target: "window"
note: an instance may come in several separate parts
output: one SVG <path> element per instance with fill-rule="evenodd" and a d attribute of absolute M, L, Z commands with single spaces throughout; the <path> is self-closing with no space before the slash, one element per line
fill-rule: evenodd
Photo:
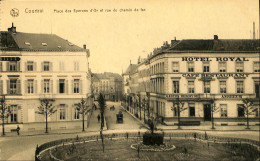
<path fill-rule="evenodd" d="M 210 72 L 210 63 L 208 62 L 203 62 L 203 72 Z"/>
<path fill-rule="evenodd" d="M 11 113 L 10 114 L 10 119 L 11 123 L 16 123 L 18 121 L 17 117 L 17 113 L 18 109 L 17 105 L 11 105 L 10 108 Z"/>
<path fill-rule="evenodd" d="M 79 119 L 80 118 L 80 114 L 78 109 L 76 108 L 75 107 L 74 114 L 74 119 Z"/>
<path fill-rule="evenodd" d="M 205 81 L 204 84 L 204 93 L 210 93 L 210 81 Z"/>
<path fill-rule="evenodd" d="M 177 62 L 172 62 L 172 72 L 179 72 L 179 63 Z"/>
<path fill-rule="evenodd" d="M 59 93 L 65 93 L 65 80 L 64 79 L 60 79 L 59 82 Z"/>
<path fill-rule="evenodd" d="M 79 79 L 74 79 L 74 83 L 73 87 L 74 85 L 74 91 L 73 89 L 74 93 L 79 93 Z"/>
<path fill-rule="evenodd" d="M 244 88 L 243 85 L 244 87 L 244 82 L 242 81 L 238 81 L 236 82 L 237 84 L 237 93 L 244 93 Z"/>
<path fill-rule="evenodd" d="M 50 93 L 50 80 L 48 79 L 44 79 L 43 84 L 43 89 L 44 93 Z"/>
<path fill-rule="evenodd" d="M 219 72 L 226 72 L 227 71 L 226 66 L 226 62 L 219 62 Z"/>
<path fill-rule="evenodd" d="M 65 120 L 66 118 L 66 111 L 65 106 L 66 105 L 62 104 L 60 106 L 60 120 Z"/>
<path fill-rule="evenodd" d="M 195 104 L 193 103 L 189 103 L 189 116 L 195 116 Z"/>
<path fill-rule="evenodd" d="M 254 62 L 253 67 L 254 72 L 260 72 L 260 62 Z"/>
<path fill-rule="evenodd" d="M 11 79 L 10 82 L 10 94 L 17 94 L 17 80 L 15 79 Z"/>
<path fill-rule="evenodd" d="M 220 104 L 220 113 L 221 117 L 227 117 L 227 105 L 225 104 Z"/>
<path fill-rule="evenodd" d="M 30 93 L 35 93 L 33 92 L 34 90 L 34 86 L 33 88 L 34 80 L 33 79 L 29 79 L 28 81 L 27 79 L 27 93 L 32 94 Z"/>
<path fill-rule="evenodd" d="M 188 64 L 188 72 L 194 72 L 194 62 L 187 62 Z"/>
<path fill-rule="evenodd" d="M 50 71 L 50 62 L 44 62 L 43 65 L 43 71 Z"/>
<path fill-rule="evenodd" d="M 244 62 L 236 62 L 236 72 L 243 72 L 244 70 Z"/>
<path fill-rule="evenodd" d="M 194 93 L 194 81 L 188 81 L 188 93 Z"/>
<path fill-rule="evenodd" d="M 173 93 L 179 93 L 179 81 L 173 81 Z"/>
<path fill-rule="evenodd" d="M 260 96 L 260 81 L 256 81 L 254 82 L 255 88 L 256 99 L 257 98 L 259 98 Z"/>
<path fill-rule="evenodd" d="M 9 71 L 13 72 L 11 71 L 17 71 L 17 63 L 15 62 L 9 62 Z"/>
<path fill-rule="evenodd" d="M 220 81 L 220 93 L 226 93 L 226 81 Z"/>
<path fill-rule="evenodd" d="M 31 61 L 27 62 L 27 71 L 33 71 L 33 63 L 34 62 Z"/>
<path fill-rule="evenodd" d="M 242 104 L 239 104 L 237 109 L 238 111 L 238 117 L 244 117 L 245 116 L 244 113 L 245 115 L 244 111 L 245 112 Z"/>

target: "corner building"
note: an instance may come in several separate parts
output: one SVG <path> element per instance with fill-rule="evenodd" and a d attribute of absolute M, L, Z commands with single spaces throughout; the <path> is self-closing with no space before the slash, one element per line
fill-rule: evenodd
<path fill-rule="evenodd" d="M 81 128 L 81 116 L 75 108 L 75 104 L 80 102 L 81 98 L 88 98 L 88 104 L 93 103 L 90 97 L 90 81 L 91 77 L 88 64 L 89 51 L 85 45 L 81 48 L 62 38 L 53 34 L 40 34 L 16 32 L 16 27 L 12 26 L 8 31 L 1 31 L 0 71 L 0 96 L 6 100 L 6 104 L 11 106 L 11 113 L 6 123 L 6 131 L 15 129 L 18 124 L 22 130 L 44 130 L 45 126 L 45 122 L 44 116 L 35 113 L 40 105 L 40 100 L 46 98 L 54 100 L 53 104 L 58 111 L 48 118 L 50 129 L 58 129 Z"/>
<path fill-rule="evenodd" d="M 214 100 L 214 106 L 220 110 L 213 113 L 214 119 L 216 125 L 243 125 L 246 121 L 245 111 L 240 107 L 244 98 L 251 98 L 254 102 L 255 110 L 249 116 L 251 125 L 259 125 L 259 110 L 260 58 L 259 54 L 260 50 L 259 40 L 231 40 L 219 39 L 215 34 L 214 39 L 208 40 L 172 40 L 170 45 L 166 41 L 162 47 L 154 49 L 153 53 L 149 54 L 147 58 L 137 64 L 138 80 L 139 84 L 138 88 L 131 80 L 135 80 L 136 75 L 132 72 L 127 71 L 123 75 L 125 88 L 129 89 L 129 93 L 125 93 L 125 97 L 129 97 L 127 105 L 134 109 L 134 113 L 141 113 L 140 116 L 144 115 L 142 113 L 146 107 L 146 115 L 160 116 L 165 124 L 171 125 L 177 122 L 177 108 L 173 105 L 179 101 L 184 102 L 184 106 L 185 110 L 180 113 L 181 121 L 199 121 L 202 123 L 206 123 L 211 120 L 211 110 L 212 100 Z M 137 109 L 131 100 L 138 100 L 138 94 L 141 98 L 141 103 L 136 103 L 142 107 Z M 142 106 L 142 99 L 150 102 L 146 106 Z M 139 91 L 130 91 L 134 88 Z"/>

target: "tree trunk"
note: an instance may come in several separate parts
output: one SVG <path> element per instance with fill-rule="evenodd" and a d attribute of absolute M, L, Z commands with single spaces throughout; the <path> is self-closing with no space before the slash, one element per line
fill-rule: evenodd
<path fill-rule="evenodd" d="M 2 117 L 3 122 L 2 125 L 2 134 L 4 137 L 5 133 L 4 122 L 4 120 L 5 122 L 4 117 Z"/>
<path fill-rule="evenodd" d="M 212 124 L 212 129 L 216 129 L 214 127 L 214 121 L 213 110 L 211 110 L 211 114 Z"/>
<path fill-rule="evenodd" d="M 246 113 L 247 117 L 247 129 L 249 129 L 249 118 L 248 114 L 249 116 L 248 112 L 248 108 L 246 112 L 248 113 Z"/>
<path fill-rule="evenodd" d="M 46 129 L 45 133 L 48 133 L 48 127 L 47 114 L 47 108 L 46 111 Z"/>
<path fill-rule="evenodd" d="M 85 131 L 84 124 L 84 113 L 83 111 L 82 118 L 82 131 Z"/>
<path fill-rule="evenodd" d="M 177 107 L 178 110 L 178 129 L 182 129 L 180 127 L 180 112 L 179 101 L 177 106 L 178 108 Z"/>

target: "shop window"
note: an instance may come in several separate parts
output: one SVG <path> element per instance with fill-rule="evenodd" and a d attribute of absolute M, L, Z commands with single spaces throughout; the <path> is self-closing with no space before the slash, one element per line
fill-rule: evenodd
<path fill-rule="evenodd" d="M 238 112 L 238 117 L 244 117 L 245 115 L 245 111 L 242 104 L 237 106 L 239 107 L 237 108 Z"/>
<path fill-rule="evenodd" d="M 225 104 L 220 104 L 220 111 L 221 117 L 227 117 L 227 105 Z"/>
<path fill-rule="evenodd" d="M 189 116 L 195 116 L 195 104 L 193 103 L 189 103 Z"/>

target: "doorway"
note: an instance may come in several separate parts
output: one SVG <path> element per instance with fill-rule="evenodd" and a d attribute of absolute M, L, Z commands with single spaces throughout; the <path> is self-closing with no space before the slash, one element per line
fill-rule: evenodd
<path fill-rule="evenodd" d="M 204 121 L 211 121 L 211 105 L 209 104 L 204 104 Z"/>

